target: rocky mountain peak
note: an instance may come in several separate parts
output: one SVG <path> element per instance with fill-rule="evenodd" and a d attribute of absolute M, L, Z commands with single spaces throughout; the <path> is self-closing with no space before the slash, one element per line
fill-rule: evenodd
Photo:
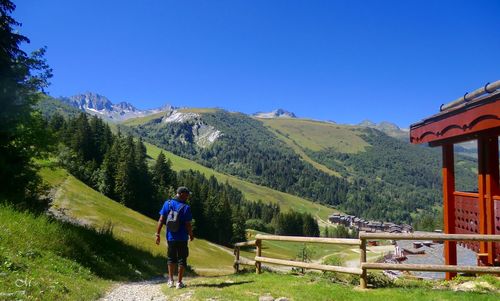
<path fill-rule="evenodd" d="M 260 118 L 297 118 L 295 114 L 293 112 L 287 111 L 283 109 L 279 108 L 271 112 L 258 112 L 252 115 L 255 117 Z"/>
<path fill-rule="evenodd" d="M 107 120 L 116 121 L 121 121 L 132 118 L 141 117 L 160 112 L 167 111 L 171 111 L 175 109 L 174 107 L 168 104 L 156 109 L 142 110 L 137 108 L 130 103 L 124 101 L 114 104 L 106 97 L 97 93 L 89 92 L 84 92 L 86 93 L 79 94 L 69 97 L 65 97 L 58 99 L 62 102 L 69 104 L 69 105 L 91 114 L 96 115 Z"/>
<path fill-rule="evenodd" d="M 379 129 L 380 128 L 386 130 L 397 131 L 402 130 L 395 124 L 387 121 L 383 121 L 378 124 Z"/>
<path fill-rule="evenodd" d="M 116 107 L 121 108 L 119 109 L 135 112 L 137 110 L 133 105 L 127 102 L 126 102 L 123 101 L 117 104 L 116 103 Z"/>
<path fill-rule="evenodd" d="M 69 97 L 70 104 L 82 110 L 89 109 L 100 111 L 105 110 L 111 111 L 113 106 L 112 102 L 106 97 L 96 93 L 90 92 L 85 93 L 76 95 Z"/>
<path fill-rule="evenodd" d="M 367 127 L 375 127 L 377 126 L 376 123 L 375 123 L 370 120 L 366 119 L 367 120 L 364 120 L 358 124 L 358 126 Z"/>

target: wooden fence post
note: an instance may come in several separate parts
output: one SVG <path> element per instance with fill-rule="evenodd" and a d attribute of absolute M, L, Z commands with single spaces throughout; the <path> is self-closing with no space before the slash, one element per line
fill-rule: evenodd
<path fill-rule="evenodd" d="M 235 247 L 234 251 L 235 259 L 234 266 L 233 266 L 236 274 L 237 273 L 239 272 L 239 267 L 240 253 L 240 249 L 239 247 Z"/>
<path fill-rule="evenodd" d="M 258 239 L 256 241 L 256 257 L 261 257 L 262 252 L 261 248 L 262 244 L 262 241 Z M 261 273 L 261 262 L 257 261 L 255 262 L 256 268 L 256 273 L 259 274 Z"/>
<path fill-rule="evenodd" d="M 362 269 L 362 273 L 360 276 L 360 288 L 362 289 L 366 289 L 367 287 L 367 272 L 366 268 L 363 267 L 364 263 L 366 263 L 366 239 L 360 236 L 361 241 L 360 248 L 360 268 Z"/>

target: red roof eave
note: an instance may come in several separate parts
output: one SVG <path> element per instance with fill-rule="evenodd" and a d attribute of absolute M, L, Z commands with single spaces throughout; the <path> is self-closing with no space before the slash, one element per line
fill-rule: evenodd
<path fill-rule="evenodd" d="M 460 107 L 452 110 L 442 112 L 426 119 L 419 123 L 411 125 L 410 130 L 410 142 L 414 144 L 430 143 L 432 145 L 437 145 L 445 143 L 448 141 L 454 141 L 458 142 L 476 139 L 481 132 L 496 130 L 500 131 L 500 94 L 496 93 L 487 97 L 467 103 Z"/>

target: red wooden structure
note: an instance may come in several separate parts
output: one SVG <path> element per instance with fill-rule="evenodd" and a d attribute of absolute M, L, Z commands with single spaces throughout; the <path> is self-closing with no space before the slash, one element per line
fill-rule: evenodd
<path fill-rule="evenodd" d="M 468 93 L 462 98 L 442 107 L 441 112 L 412 125 L 410 129 L 410 141 L 414 144 L 429 143 L 430 147 L 442 146 L 443 205 L 444 221 L 444 233 L 471 234 L 500 234 L 500 205 L 498 137 L 500 133 L 500 89 L 500 80 L 491 85 L 488 85 L 471 93 L 476 98 L 468 97 Z M 465 192 L 455 191 L 454 158 L 454 144 L 477 139 L 478 151 L 478 187 L 477 192 Z M 464 245 L 478 253 L 478 265 L 500 265 L 500 243 L 481 242 L 479 243 L 468 243 Z M 444 250 L 445 264 L 456 265 L 457 261 L 456 242 L 446 242 Z M 446 278 L 451 279 L 455 274 L 447 273 Z"/>

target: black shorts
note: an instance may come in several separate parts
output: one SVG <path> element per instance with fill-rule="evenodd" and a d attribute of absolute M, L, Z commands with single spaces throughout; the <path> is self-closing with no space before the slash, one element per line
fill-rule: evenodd
<path fill-rule="evenodd" d="M 182 266 L 186 267 L 187 263 L 187 257 L 189 256 L 188 243 L 187 241 L 168 241 L 167 259 L 167 263 L 170 264 L 178 264 Z"/>

